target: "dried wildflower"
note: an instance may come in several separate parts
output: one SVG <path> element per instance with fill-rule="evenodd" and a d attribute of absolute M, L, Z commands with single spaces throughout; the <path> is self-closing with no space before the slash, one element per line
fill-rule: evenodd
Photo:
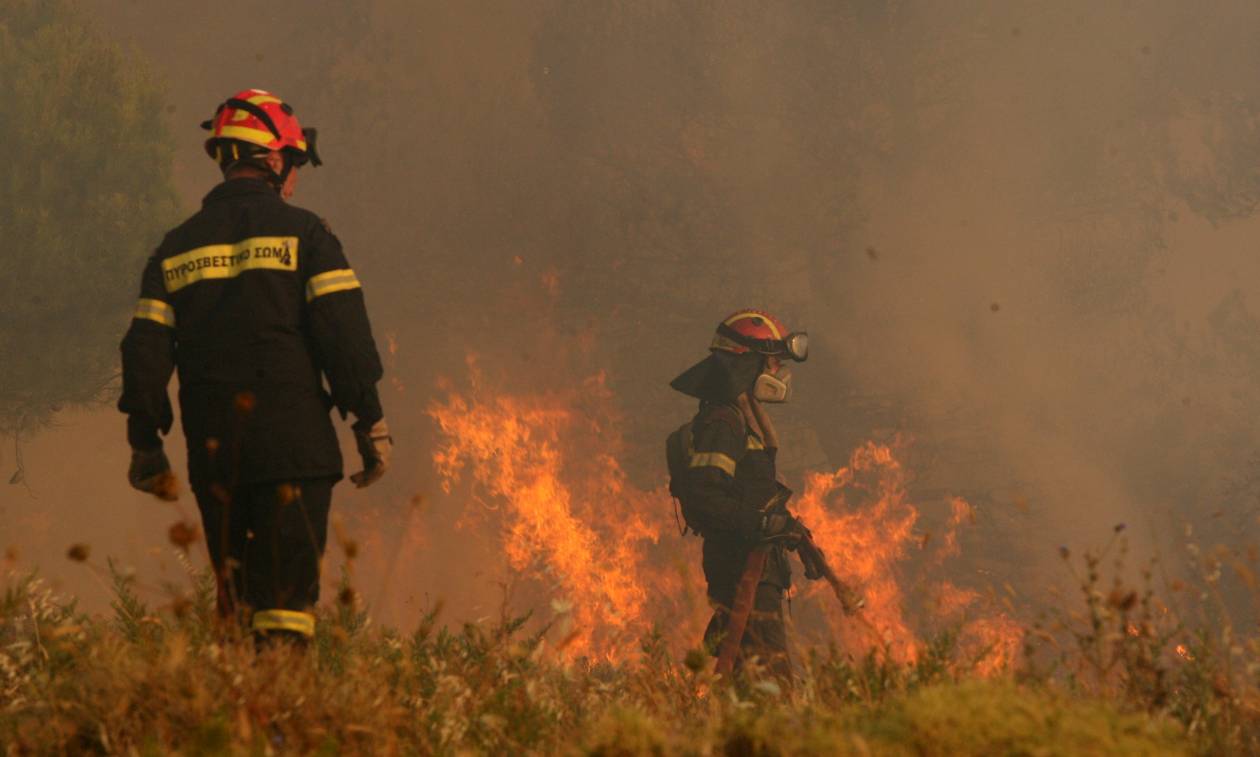
<path fill-rule="evenodd" d="M 1120 589 L 1116 589 L 1111 592 L 1107 600 L 1109 605 L 1123 612 L 1128 612 L 1136 605 L 1138 597 L 1135 591 L 1124 592 Z"/>
<path fill-rule="evenodd" d="M 184 520 L 180 520 L 173 524 L 168 531 L 168 538 L 170 542 L 181 550 L 186 553 L 190 545 L 194 543 L 199 537 L 199 528 L 191 524 Z"/>
<path fill-rule="evenodd" d="M 357 595 L 353 588 L 349 586 L 344 586 L 338 594 L 338 602 L 345 607 L 353 607 L 355 604 L 357 599 Z"/>

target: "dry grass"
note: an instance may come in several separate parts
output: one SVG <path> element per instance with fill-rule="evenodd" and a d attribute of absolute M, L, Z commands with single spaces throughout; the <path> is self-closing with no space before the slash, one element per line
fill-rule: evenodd
<path fill-rule="evenodd" d="M 1029 633 L 1027 658 L 1018 670 L 990 680 L 974 676 L 945 634 L 912 666 L 895 665 L 873 657 L 855 661 L 819 650 L 804 661 L 805 673 L 791 692 L 754 674 L 734 686 L 711 677 L 711 662 L 694 652 L 677 661 L 660 638 L 645 638 L 641 659 L 631 664 L 560 663 L 544 639 L 526 632 L 523 619 L 448 629 L 434 611 L 409 636 L 373 627 L 362 612 L 344 603 L 324 612 L 315 645 L 306 655 L 282 646 L 262 650 L 215 627 L 210 584 L 203 576 L 161 611 L 138 600 L 128 579 L 116 574 L 113 616 L 85 617 L 30 575 L 9 575 L 0 610 L 0 743 L 7 754 L 80 753 L 331 753 L 848 754 L 1170 754 L 1245 753 L 1260 748 L 1256 642 L 1219 623 L 1192 634 L 1151 590 L 1104 584 L 1104 555 L 1086 557 L 1080 577 L 1084 608 L 1050 616 Z M 1179 637 L 1195 639 L 1182 657 L 1175 652 Z M 1223 560 L 1204 561 L 1207 580 Z"/>

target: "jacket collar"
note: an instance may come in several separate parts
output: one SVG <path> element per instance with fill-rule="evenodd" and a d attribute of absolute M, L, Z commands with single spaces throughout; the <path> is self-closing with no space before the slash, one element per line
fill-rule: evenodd
<path fill-rule="evenodd" d="M 203 199 L 203 206 L 210 203 L 227 199 L 260 194 L 278 197 L 277 193 L 270 183 L 260 178 L 234 178 L 222 182 L 212 189 Z"/>

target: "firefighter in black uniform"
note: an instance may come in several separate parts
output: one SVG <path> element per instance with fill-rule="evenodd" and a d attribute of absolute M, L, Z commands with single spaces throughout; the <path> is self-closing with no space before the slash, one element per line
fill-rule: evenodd
<path fill-rule="evenodd" d="M 206 196 L 201 210 L 167 235 L 143 271 L 139 304 L 122 345 L 123 391 L 118 408 L 127 415 L 127 437 L 133 451 L 129 479 L 133 487 L 168 499 L 175 497 L 174 482 L 160 437 L 170 431 L 173 415 L 166 385 L 177 368 L 180 406 L 187 446 L 190 483 L 199 505 L 208 548 L 219 582 L 219 612 L 246 621 L 259 637 L 311 638 L 332 489 L 342 475 L 342 461 L 329 410 L 350 414 L 364 469 L 350 478 L 362 488 L 385 474 L 392 445 L 376 389 L 382 370 L 358 281 L 329 227 L 316 215 L 288 204 L 301 165 L 320 165 L 313 129 L 302 129 L 289 106 L 268 91 L 245 90 L 224 102 L 204 127 L 212 132 L 205 149 L 222 167 L 226 179 Z"/>
<path fill-rule="evenodd" d="M 791 674 L 783 612 L 783 595 L 790 586 L 791 572 L 786 553 L 809 533 L 783 508 L 767 508 L 783 490 L 776 473 L 777 437 L 761 402 L 786 402 L 790 395 L 790 374 L 783 361 L 807 358 L 807 339 L 804 333 L 790 333 L 775 317 L 757 310 L 743 310 L 720 323 L 708 357 L 670 383 L 678 391 L 701 400 L 696 417 L 673 434 L 668 445 L 672 492 L 679 500 L 687 525 L 703 537 L 703 568 L 714 613 L 705 633 L 705 646 L 714 654 L 726 632 L 737 590 L 753 547 L 769 543 L 765 565 L 756 589 L 752 612 L 740 641 L 740 659 L 754 655 L 774 674 L 787 680 Z"/>

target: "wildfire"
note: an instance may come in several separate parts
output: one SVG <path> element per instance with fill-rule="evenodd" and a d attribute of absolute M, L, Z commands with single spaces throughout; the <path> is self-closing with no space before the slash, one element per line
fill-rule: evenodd
<path fill-rule="evenodd" d="M 474 363 L 472 392 L 454 393 L 429 408 L 443 435 L 433 459 L 446 491 L 486 506 L 465 508 L 465 516 L 495 520 L 508 568 L 542 592 L 535 605 L 554 609 L 562 654 L 618 660 L 637 653 L 641 637 L 659 623 L 672 642 L 694 647 L 710 610 L 704 602 L 686 600 L 704 596 L 698 569 L 698 540 L 662 539 L 663 529 L 673 529 L 672 506 L 665 488 L 645 489 L 630 484 L 620 462 L 624 454 L 613 399 L 601 373 L 576 386 L 521 397 L 486 392 Z M 898 570 L 920 543 L 914 531 L 920 512 L 908 499 L 904 472 L 891 447 L 868 442 L 856 451 L 847 465 L 834 472 L 809 474 L 803 495 L 790 506 L 809 527 L 839 576 L 861 592 L 867 603 L 859 618 L 845 618 L 822 581 L 797 588 L 826 609 L 830 635 L 852 653 L 864 654 L 873 648 L 900 662 L 915 661 L 922 645 L 910 622 Z M 930 617 L 961 623 L 960 650 L 982 674 L 1002 670 L 1013 662 L 1020 637 L 1020 627 L 999 612 L 980 617 L 981 597 L 977 592 L 937 580 L 918 595 L 938 598 Z M 929 562 L 936 564 L 959 551 L 956 531 L 975 516 L 968 502 L 953 499 L 942 543 Z"/>
<path fill-rule="evenodd" d="M 946 531 L 942 541 L 942 546 L 937 554 L 937 559 L 941 560 L 959 555 L 960 549 L 958 542 L 958 530 L 965 522 L 974 523 L 975 518 L 974 511 L 970 504 L 960 497 L 953 497 L 950 502 L 951 512 Z"/>
<path fill-rule="evenodd" d="M 658 542 L 670 501 L 665 493 L 630 488 L 616 454 L 617 434 L 606 435 L 601 420 L 573 410 L 579 392 L 521 398 L 498 396 L 487 399 L 454 395 L 429 409 L 446 438 L 433 457 L 448 493 L 467 469 L 473 481 L 501 505 L 503 548 L 510 567 L 519 574 L 542 573 L 552 594 L 551 606 L 562 614 L 571 614 L 563 647 L 568 655 L 599 655 L 612 659 L 624 656 L 650 628 L 649 588 L 660 592 L 663 587 L 653 580 L 660 571 L 648 565 L 648 551 Z M 602 375 L 587 380 L 579 395 L 607 403 L 608 392 Z"/>
<path fill-rule="evenodd" d="M 910 557 L 912 547 L 927 543 L 915 537 L 914 528 L 920 516 L 919 509 L 908 500 L 905 471 L 889 446 L 869 442 L 853 452 L 849 464 L 832 473 L 808 475 L 804 494 L 794 508 L 811 530 L 839 576 L 862 593 L 867 602 L 863 622 L 851 622 L 833 608 L 827 612 L 833 635 L 840 637 L 851 653 L 863 654 L 874 645 L 899 662 L 912 662 L 919 657 L 921 642 L 907 619 L 908 607 L 899 582 L 898 567 Z M 992 674 L 1009 667 L 1015 661 L 1022 632 L 1018 624 L 1000 612 L 970 618 L 981 603 L 978 591 L 960 588 L 945 580 L 922 585 L 936 597 L 935 619 L 960 624 L 959 651 L 980 674 Z M 956 538 L 959 527 L 974 520 L 974 509 L 965 500 L 953 497 L 943 543 L 930 562 L 938 563 L 961 552 Z M 818 587 L 811 587 L 810 594 L 818 594 Z"/>
<path fill-rule="evenodd" d="M 1013 668 L 1017 663 L 1023 629 L 1018 623 L 1001 613 L 997 613 L 970 621 L 963 626 L 959 643 L 964 659 L 971 663 L 975 672 L 982 676 L 991 676 Z"/>
<path fill-rule="evenodd" d="M 792 508 L 808 526 L 839 576 L 861 592 L 867 603 L 863 614 L 869 625 L 855 626 L 832 614 L 833 626 L 851 641 L 850 647 L 868 648 L 874 643 L 884 647 L 895 660 L 910 661 L 917 657 L 918 641 L 904 618 L 902 592 L 894 574 L 894 566 L 904 558 L 914 536 L 913 529 L 919 512 L 906 500 L 902 467 L 887 446 L 868 443 L 854 452 L 848 465 L 832 473 L 817 473 L 808 475 L 805 492 Z M 871 490 L 873 501 L 866 506 L 856 506 L 845 497 L 846 491 L 856 485 Z M 868 478 L 874 473 L 874 482 L 857 480 Z"/>

